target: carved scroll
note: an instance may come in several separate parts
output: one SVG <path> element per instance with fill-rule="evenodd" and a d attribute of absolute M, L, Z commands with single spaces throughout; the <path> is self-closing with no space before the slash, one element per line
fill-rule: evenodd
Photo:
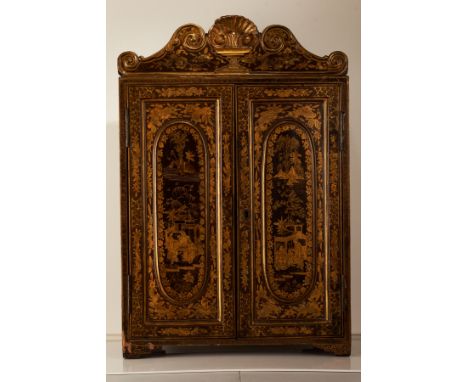
<path fill-rule="evenodd" d="M 341 75 L 347 73 L 347 56 L 341 52 L 333 52 L 328 56 L 320 57 L 303 48 L 289 29 L 280 25 L 267 26 L 261 34 L 254 23 L 244 16 L 224 16 L 216 20 L 210 31 L 206 34 L 202 28 L 194 24 L 189 24 L 179 27 L 164 48 L 158 52 L 148 57 L 139 56 L 133 52 L 123 52 L 118 59 L 118 70 L 121 75 L 132 73 L 184 72 L 262 72 L 279 71 L 304 72 Z"/>

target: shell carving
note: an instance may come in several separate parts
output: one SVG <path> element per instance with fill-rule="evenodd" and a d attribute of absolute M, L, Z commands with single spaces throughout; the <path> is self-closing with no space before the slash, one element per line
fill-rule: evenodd
<path fill-rule="evenodd" d="M 248 19 L 242 16 L 225 16 L 216 20 L 214 25 L 210 30 L 208 34 L 208 38 L 211 44 L 218 53 L 229 55 L 237 54 L 241 55 L 250 52 L 258 43 L 258 35 L 259 33 L 254 23 Z"/>

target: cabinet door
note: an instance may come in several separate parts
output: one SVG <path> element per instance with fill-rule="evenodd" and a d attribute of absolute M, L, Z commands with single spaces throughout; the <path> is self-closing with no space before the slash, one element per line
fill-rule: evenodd
<path fill-rule="evenodd" d="M 122 197 L 124 272 L 128 277 L 124 282 L 124 323 L 125 345 L 135 353 L 142 352 L 160 344 L 179 343 L 180 338 L 229 338 L 235 336 L 233 263 L 232 248 L 232 184 L 233 126 L 232 122 L 233 88 L 229 86 L 166 86 L 123 83 L 121 87 L 123 116 L 129 123 L 122 130 L 122 146 L 127 148 L 122 152 Z"/>
<path fill-rule="evenodd" d="M 263 341 L 277 341 L 281 337 L 293 337 L 303 344 L 305 336 L 314 339 L 349 336 L 349 291 L 345 290 L 348 255 L 344 243 L 349 240 L 345 229 L 347 214 L 343 203 L 348 173 L 341 170 L 346 166 L 341 148 L 344 137 L 340 131 L 343 126 L 341 110 L 346 107 L 346 81 L 328 83 L 281 86 L 241 86 L 237 91 L 238 144 L 239 150 L 238 194 L 239 222 L 238 230 L 239 256 L 239 299 L 240 319 L 238 332 L 241 337 L 261 337 Z"/>

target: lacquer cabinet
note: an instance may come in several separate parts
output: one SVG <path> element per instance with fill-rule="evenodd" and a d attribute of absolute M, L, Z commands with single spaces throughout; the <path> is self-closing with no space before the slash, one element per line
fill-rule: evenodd
<path fill-rule="evenodd" d="M 128 358 L 162 353 L 165 345 L 287 345 L 322 349 L 342 356 L 350 353 L 348 99 L 347 57 L 339 51 L 321 58 L 305 50 L 286 27 L 274 25 L 260 33 L 251 21 L 241 16 L 226 16 L 217 20 L 208 33 L 193 24 L 181 26 L 162 50 L 146 58 L 131 52 L 122 53 L 118 60 L 120 79 L 120 108 L 123 355 Z"/>

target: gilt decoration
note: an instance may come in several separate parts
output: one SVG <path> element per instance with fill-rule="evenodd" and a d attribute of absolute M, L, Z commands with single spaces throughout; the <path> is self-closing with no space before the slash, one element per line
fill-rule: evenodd
<path fill-rule="evenodd" d="M 243 16 L 223 16 L 206 32 L 194 23 L 181 26 L 162 50 L 146 58 L 128 51 L 119 55 L 122 249 L 122 317 L 124 358 L 132 358 L 161 353 L 166 345 L 294 345 L 319 348 L 343 355 L 350 352 L 349 236 L 349 209 L 348 94 L 347 57 L 339 51 L 320 58 L 303 48 L 288 28 L 273 24 L 260 31 L 253 22 Z"/>
<path fill-rule="evenodd" d="M 239 205 L 241 209 L 248 208 L 253 203 L 251 218 L 239 220 L 240 252 L 240 304 L 249 308 L 241 312 L 241 336 L 290 336 L 313 335 L 324 336 L 342 331 L 341 293 L 338 286 L 342 264 L 338 253 L 339 243 L 339 175 L 337 150 L 338 146 L 339 107 L 338 88 L 331 84 L 318 86 L 288 87 L 246 86 L 239 89 L 238 113 L 239 117 L 240 161 L 239 182 L 244 185 L 239 191 Z M 294 252 L 294 256 L 289 257 L 287 249 L 304 244 L 305 248 Z M 327 145 L 332 153 L 328 158 L 325 154 Z M 330 187 L 328 201 L 324 200 L 327 192 L 326 187 Z M 325 237 L 327 224 L 331 233 Z M 289 325 L 300 322 L 303 326 Z M 301 212 L 298 205 L 305 206 Z M 251 175 L 249 168 L 255 169 Z"/>
<path fill-rule="evenodd" d="M 118 59 L 118 68 L 120 75 L 135 73 L 178 72 L 266 72 L 277 71 L 304 72 L 326 74 L 345 74 L 347 70 L 347 58 L 344 53 L 336 51 L 327 56 L 321 57 L 306 50 L 297 40 L 290 30 L 284 26 L 278 25 L 270 25 L 260 33 L 254 23 L 245 17 L 235 15 L 224 16 L 216 20 L 214 24 L 206 34 L 200 26 L 191 23 L 178 28 L 164 48 L 149 57 L 138 56 L 135 52 L 123 52 Z"/>
<path fill-rule="evenodd" d="M 152 154 L 152 164 L 153 178 L 149 180 L 148 188 L 154 189 L 153 199 L 148 201 L 154 204 L 153 228 L 150 237 L 150 247 L 154 247 L 154 256 L 149 258 L 148 271 L 150 279 L 149 292 L 149 314 L 155 320 L 174 319 L 184 319 L 188 317 L 216 320 L 218 312 L 216 289 L 216 261 L 220 254 L 216 252 L 216 233 L 212 230 L 215 223 L 214 213 L 210 213 L 210 204 L 216 204 L 215 179 L 215 167 L 209 164 L 209 160 L 214 160 L 216 153 L 215 122 L 216 104 L 212 102 L 147 102 L 147 123 L 148 155 Z M 168 308 L 174 304 L 181 308 L 176 311 Z M 161 309 L 164 305 L 169 309 Z"/>
<path fill-rule="evenodd" d="M 315 232 L 317 228 L 323 226 L 323 213 L 318 214 L 314 211 L 316 203 L 323 209 L 322 141 L 323 112 L 321 102 L 293 102 L 270 101 L 253 103 L 253 125 L 254 131 L 253 144 L 254 164 L 261 176 L 255 177 L 254 189 L 255 203 L 259 211 L 263 211 L 260 218 L 262 234 L 260 244 L 255 246 L 257 252 L 263 247 L 263 255 L 259 253 L 255 256 L 255 270 L 257 278 L 255 297 L 256 320 L 300 319 L 307 320 L 326 320 L 325 288 L 322 281 L 326 279 L 325 261 L 323 250 L 323 236 Z"/>
<path fill-rule="evenodd" d="M 232 285 L 231 277 L 219 278 L 220 265 L 225 275 L 230 275 L 232 267 L 232 215 L 227 212 L 223 214 L 222 231 L 218 233 L 219 222 L 216 217 L 216 205 L 229 212 L 232 208 L 231 151 L 232 132 L 230 103 L 232 95 L 230 87 L 219 86 L 201 87 L 134 86 L 129 89 L 130 96 L 129 115 L 131 122 L 129 176 L 130 182 L 129 193 L 131 212 L 131 228 L 130 235 L 131 257 L 132 293 L 129 303 L 132 336 L 140 336 L 149 331 L 155 336 L 169 338 L 175 334 L 189 336 L 208 334 L 224 337 L 232 335 L 234 323 Z M 224 178 L 219 178 L 222 194 L 216 194 L 218 164 Z M 223 123 L 222 130 L 216 127 L 219 112 Z M 180 322 L 191 323 L 192 327 L 180 326 Z M 220 104 L 216 99 L 221 98 L 227 103 Z"/>
<path fill-rule="evenodd" d="M 263 264 L 265 272 L 265 281 L 270 292 L 280 301 L 289 302 L 300 299 L 312 289 L 315 272 L 315 225 L 313 219 L 315 202 L 313 197 L 314 193 L 313 146 L 307 131 L 301 126 L 293 122 L 286 122 L 274 128 L 264 141 L 262 170 L 262 206 L 265 210 L 263 218 L 265 224 L 262 245 L 264 249 Z"/>
<path fill-rule="evenodd" d="M 154 164 L 156 168 L 156 174 L 154 183 L 157 208 L 155 214 L 155 221 L 158 246 L 158 259 L 156 267 L 161 284 L 161 292 L 174 303 L 195 299 L 203 291 L 203 287 L 206 283 L 207 250 L 209 246 L 209 221 L 208 194 L 209 177 L 206 167 L 207 159 L 206 141 L 202 134 L 197 128 L 186 123 L 175 123 L 160 131 L 159 136 L 155 143 Z M 208 107 L 208 115 L 212 112 Z"/>

